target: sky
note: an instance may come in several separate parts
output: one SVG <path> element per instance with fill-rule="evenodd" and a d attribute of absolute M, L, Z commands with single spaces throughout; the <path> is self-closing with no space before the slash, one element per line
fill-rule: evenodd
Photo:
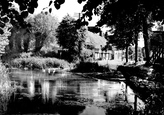
<path fill-rule="evenodd" d="M 52 6 L 53 11 L 52 9 L 52 15 L 57 16 L 59 20 L 60 22 L 64 16 L 68 14 L 71 14 L 69 15 L 74 16 L 74 13 L 80 13 L 82 10 L 84 3 L 80 4 L 76 1 L 78 0 L 65 0 L 65 3 L 61 5 L 60 9 L 58 10 L 57 11 L 53 5 Z M 40 13 L 41 12 L 43 8 L 47 7 L 49 5 L 49 1 L 51 0 L 39 0 L 38 3 L 38 8 L 36 9 L 35 10 L 34 14 Z M 89 22 L 89 26 L 92 26 L 96 25 L 97 20 L 98 22 L 98 17 L 94 16 L 92 19 L 93 20 Z"/>

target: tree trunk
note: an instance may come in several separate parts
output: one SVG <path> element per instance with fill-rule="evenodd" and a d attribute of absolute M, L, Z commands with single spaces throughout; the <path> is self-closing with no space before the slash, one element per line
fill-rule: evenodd
<path fill-rule="evenodd" d="M 145 47 L 146 63 L 146 65 L 149 65 L 150 63 L 150 40 L 148 34 L 148 25 L 146 21 L 146 18 L 144 22 L 143 20 L 143 35 Z"/>
<path fill-rule="evenodd" d="M 11 36 L 7 39 L 9 39 L 9 50 L 13 52 L 15 51 L 15 45 L 13 44 L 15 44 L 14 40 L 15 42 L 15 38 L 17 34 L 17 30 L 18 31 L 16 27 L 14 25 L 13 28 L 11 30 Z"/>
<path fill-rule="evenodd" d="M 79 40 L 78 49 L 79 50 L 78 55 L 80 57 L 77 57 L 81 60 L 80 61 L 82 60 L 81 53 L 81 42 Z"/>
<path fill-rule="evenodd" d="M 126 56 L 125 54 L 126 59 L 126 63 L 128 63 L 128 48 L 130 47 L 126 46 Z"/>
<path fill-rule="evenodd" d="M 35 53 L 40 51 L 43 46 L 44 41 L 43 41 L 42 37 L 45 37 L 41 35 L 41 34 L 36 36 L 35 37 L 35 50 L 34 51 Z"/>
<path fill-rule="evenodd" d="M 138 62 L 138 33 L 136 33 L 135 36 L 135 64 L 139 63 Z"/>
<path fill-rule="evenodd" d="M 34 52 L 36 53 L 40 51 L 42 47 L 42 46 L 38 47 L 35 47 L 35 51 Z"/>
<path fill-rule="evenodd" d="M 22 40 L 20 30 L 19 30 L 14 39 L 14 47 L 16 48 L 14 48 L 16 52 L 21 53 L 23 51 L 22 46 Z"/>
<path fill-rule="evenodd" d="M 24 52 L 28 52 L 29 46 L 30 38 L 26 38 L 23 43 L 24 48 Z"/>
<path fill-rule="evenodd" d="M 43 45 L 40 45 L 43 43 L 40 43 L 40 42 L 36 40 L 35 44 L 35 48 L 34 52 L 39 52 L 41 49 Z"/>

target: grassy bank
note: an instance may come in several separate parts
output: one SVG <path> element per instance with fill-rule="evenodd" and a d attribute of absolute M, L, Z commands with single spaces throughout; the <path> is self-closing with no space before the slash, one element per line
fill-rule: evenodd
<path fill-rule="evenodd" d="M 6 67 L 5 69 L 5 65 L 4 67 L 0 61 L 0 114 L 4 114 L 7 109 L 7 104 L 9 100 L 10 96 L 14 89 L 11 85 L 11 82 L 8 76 L 8 73 Z"/>
<path fill-rule="evenodd" d="M 35 57 L 19 57 L 21 58 L 16 58 L 12 60 L 11 59 L 10 66 L 12 67 L 21 68 L 34 69 L 32 70 L 37 69 L 53 68 L 58 68 L 56 67 L 65 68 L 69 68 L 70 66 L 70 65 L 67 61 L 55 58 L 51 58 Z"/>

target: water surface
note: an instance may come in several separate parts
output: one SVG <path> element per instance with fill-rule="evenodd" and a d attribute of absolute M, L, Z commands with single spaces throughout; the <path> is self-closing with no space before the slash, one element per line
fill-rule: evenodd
<path fill-rule="evenodd" d="M 107 107 L 111 108 L 115 104 L 123 104 L 123 103 L 127 104 L 133 108 L 136 104 L 137 109 L 139 109 L 144 106 L 143 102 L 139 98 L 135 99 L 135 95 L 132 89 L 129 88 L 124 82 L 120 81 L 109 81 L 84 77 L 71 73 L 67 73 L 51 75 L 37 71 L 12 70 L 10 74 L 11 80 L 18 86 L 17 90 L 13 94 L 8 105 L 8 114 L 41 114 L 64 115 L 69 115 L 67 114 L 74 115 L 108 115 Z M 136 103 L 136 99 L 137 99 L 137 103 Z"/>

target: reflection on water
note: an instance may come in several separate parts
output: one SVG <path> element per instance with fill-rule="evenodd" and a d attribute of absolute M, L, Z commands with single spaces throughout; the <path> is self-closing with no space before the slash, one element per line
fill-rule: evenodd
<path fill-rule="evenodd" d="M 19 70 L 11 72 L 10 76 L 12 81 L 14 81 L 20 86 L 17 90 L 13 95 L 12 99 L 9 105 L 9 113 L 23 113 L 21 112 L 29 113 L 27 112 L 36 113 L 42 113 L 46 112 L 55 113 L 59 115 L 66 115 L 63 113 L 71 113 L 71 109 L 73 109 L 74 113 L 73 111 L 72 115 L 96 115 L 97 112 L 98 114 L 97 115 L 106 115 L 105 110 L 106 109 L 95 107 L 97 106 L 88 106 L 92 103 L 99 103 L 126 102 L 124 101 L 129 102 L 134 108 L 135 96 L 132 90 L 123 82 L 118 82 L 102 80 L 98 80 L 87 78 L 82 77 L 78 75 L 69 74 L 65 75 L 57 74 L 53 76 L 50 76 L 40 72 L 28 71 L 17 71 Z M 83 101 L 88 100 L 89 100 L 90 104 L 88 105 L 82 104 L 84 105 L 77 106 L 76 102 L 81 99 L 83 99 Z M 138 107 L 143 106 L 143 102 L 139 99 L 137 99 Z M 66 104 L 67 101 L 71 101 L 75 103 L 71 106 L 71 107 Z"/>
<path fill-rule="evenodd" d="M 83 112 L 82 111 L 80 115 L 88 115 L 89 112 L 89 115 L 105 115 L 105 113 L 106 113 L 104 109 L 93 106 L 89 107 L 86 107 L 84 111 Z"/>
<path fill-rule="evenodd" d="M 35 94 L 35 85 L 34 87 L 35 83 L 32 75 L 30 80 L 29 78 L 29 81 L 27 81 L 28 83 L 27 82 L 28 86 L 28 91 L 31 96 L 34 96 Z"/>

